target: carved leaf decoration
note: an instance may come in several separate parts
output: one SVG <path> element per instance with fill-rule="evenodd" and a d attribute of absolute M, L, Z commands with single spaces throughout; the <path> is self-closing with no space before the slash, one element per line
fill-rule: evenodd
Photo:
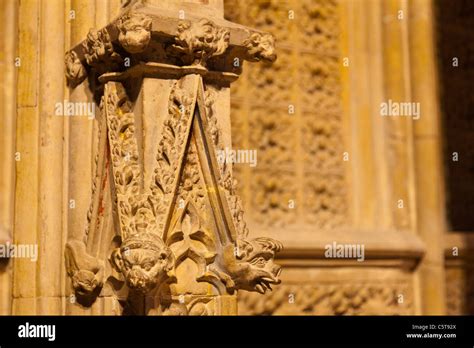
<path fill-rule="evenodd" d="M 176 187 L 176 174 L 178 169 L 180 157 L 184 150 L 187 138 L 186 133 L 189 127 L 191 115 L 192 98 L 187 90 L 180 87 L 179 81 L 173 87 L 169 97 L 168 112 L 168 116 L 164 122 L 162 133 L 162 137 L 158 144 L 158 148 L 156 157 L 157 165 L 154 171 L 154 176 L 150 187 L 154 202 L 158 226 L 164 230 L 166 215 L 169 209 L 174 188 Z"/>

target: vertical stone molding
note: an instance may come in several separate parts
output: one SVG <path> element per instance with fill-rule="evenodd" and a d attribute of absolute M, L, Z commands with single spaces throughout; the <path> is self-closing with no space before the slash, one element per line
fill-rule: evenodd
<path fill-rule="evenodd" d="M 367 315 L 468 314 L 474 312 L 474 280 L 471 199 L 472 174 L 471 61 L 471 1 L 425 0 L 0 0 L 0 121 L 0 315 Z"/>
<path fill-rule="evenodd" d="M 10 14 L 16 14 L 17 6 L 13 0 L 7 0 L 0 3 L 0 15 L 1 19 L 0 30 L 0 67 L 2 71 L 2 78 L 0 82 L 0 118 L 2 121 L 2 126 L 0 129 L 0 247 L 12 241 L 14 213 L 14 196 L 15 178 L 14 174 L 15 166 L 15 128 L 16 124 L 15 115 L 16 74 L 14 65 L 13 63 L 17 40 L 17 28 L 16 17 Z M 12 306 L 12 260 L 9 258 L 0 258 L 0 315 L 7 315 L 11 314 Z"/>
<path fill-rule="evenodd" d="M 240 199 L 236 193 L 231 164 L 218 159 L 218 152 L 230 146 L 229 86 L 240 76 L 242 61 L 276 60 L 273 37 L 227 21 L 219 17 L 179 19 L 146 4 L 126 3 L 120 16 L 100 30 L 91 30 L 84 41 L 66 53 L 66 76 L 72 89 L 88 80 L 91 93 L 100 105 L 100 114 L 96 116 L 97 131 L 92 193 L 85 227 L 81 232 L 80 223 L 71 227 L 65 253 L 67 270 L 78 306 L 91 307 L 98 297 L 109 296 L 115 298 L 122 314 L 161 315 L 202 315 L 237 314 L 236 291 L 243 290 L 264 293 L 280 282 L 281 268 L 272 261 L 283 245 L 268 237 L 249 238 Z"/>

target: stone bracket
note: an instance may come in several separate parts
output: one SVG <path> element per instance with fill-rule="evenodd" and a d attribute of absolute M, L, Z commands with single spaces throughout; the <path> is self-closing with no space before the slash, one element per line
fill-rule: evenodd
<path fill-rule="evenodd" d="M 91 30 L 86 39 L 66 53 L 66 72 L 69 86 L 74 87 L 81 83 L 91 72 L 94 79 L 104 73 L 124 71 L 137 64 L 153 62 L 179 66 L 196 65 L 207 69 L 209 64 L 214 70 L 227 71 L 236 76 L 241 73 L 242 65 L 241 60 L 255 61 L 266 60 L 272 62 L 276 59 L 274 44 L 274 38 L 269 34 L 235 24 L 220 18 L 215 18 L 211 20 L 191 17 L 186 20 L 179 19 L 174 12 L 169 14 L 164 11 L 157 11 L 154 7 L 134 7 L 126 11 L 118 18 L 100 30 Z"/>

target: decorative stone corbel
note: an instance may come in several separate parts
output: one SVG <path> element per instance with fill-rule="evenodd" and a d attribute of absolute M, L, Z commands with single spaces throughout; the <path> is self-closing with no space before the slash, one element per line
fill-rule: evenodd
<path fill-rule="evenodd" d="M 84 242 L 69 241 L 66 247 L 67 270 L 76 293 L 89 298 L 97 296 L 106 283 L 115 278 L 113 289 L 120 287 L 127 290 L 128 298 L 120 300 L 133 307 L 138 303 L 148 303 L 143 310 L 133 308 L 132 313 L 172 315 L 185 314 L 235 314 L 237 289 L 264 293 L 279 282 L 280 267 L 274 264 L 275 255 L 282 249 L 281 243 L 269 238 L 248 239 L 248 233 L 230 164 L 217 161 L 217 152 L 230 145 L 222 131 L 223 123 L 218 118 L 229 118 L 228 110 L 223 114 L 217 106 L 221 98 L 229 98 L 225 91 L 241 72 L 230 63 L 236 58 L 255 61 L 276 59 L 273 37 L 220 19 L 181 20 L 173 17 L 164 17 L 150 7 L 143 13 L 139 3 L 127 4 L 119 18 L 100 30 L 90 32 L 85 40 L 66 54 L 66 74 L 72 86 L 76 85 L 89 76 L 100 92 L 99 137 L 92 196 Z M 167 95 L 167 103 L 156 106 L 166 114 L 159 117 L 145 116 L 133 101 L 137 93 L 145 93 L 142 84 L 149 79 L 158 81 Z M 143 147 L 144 140 L 150 129 L 161 129 L 153 146 Z M 130 65 L 123 65 L 125 56 L 129 58 Z M 103 267 L 107 261 L 111 267 Z"/>
<path fill-rule="evenodd" d="M 158 284 L 162 284 L 168 281 L 176 281 L 174 274 L 174 256 L 171 251 L 157 234 L 145 232 L 143 233 L 138 233 L 129 237 L 122 243 L 121 247 L 114 250 L 111 256 L 111 261 L 117 271 L 123 275 L 130 290 L 145 294 L 156 288 Z"/>
<path fill-rule="evenodd" d="M 255 62 L 262 60 L 273 62 L 275 61 L 277 57 L 274 46 L 275 42 L 274 38 L 271 34 L 253 33 L 245 40 L 243 44 L 247 50 L 245 58 L 250 61 Z"/>
<path fill-rule="evenodd" d="M 75 51 L 68 51 L 65 56 L 65 63 L 66 77 L 69 85 L 73 87 L 77 86 L 85 80 L 87 76 L 87 72 L 85 68 L 79 59 Z"/>
<path fill-rule="evenodd" d="M 229 245 L 224 249 L 223 253 L 219 255 L 217 265 L 213 267 L 213 271 L 217 273 L 225 283 L 227 290 L 231 292 L 238 289 L 242 290 L 258 292 L 263 294 L 268 290 L 272 290 L 271 285 L 280 284 L 279 276 L 281 272 L 281 267 L 274 264 L 274 258 L 277 252 L 281 251 L 283 247 L 281 243 L 270 238 L 261 237 L 249 241 L 245 239 L 237 239 L 237 246 Z"/>
<path fill-rule="evenodd" d="M 65 250 L 66 264 L 67 273 L 70 277 L 72 282 L 72 286 L 80 303 L 83 302 L 87 302 L 91 303 L 100 292 L 104 282 L 104 265 L 102 261 L 88 254 L 86 250 L 86 245 L 81 241 L 75 240 L 71 240 L 67 242 Z"/>
<path fill-rule="evenodd" d="M 230 33 L 227 29 L 216 26 L 212 21 L 205 19 L 193 23 L 189 21 L 181 21 L 178 25 L 178 32 L 175 38 L 175 42 L 169 49 L 180 55 L 182 62 L 186 65 L 191 65 L 206 66 L 207 60 L 215 56 L 222 55 L 228 47 Z"/>
<path fill-rule="evenodd" d="M 101 29 L 103 30 L 90 30 L 85 41 L 83 42 L 84 56 L 88 65 L 96 69 L 100 73 L 104 72 L 110 69 L 117 69 L 122 62 L 122 58 L 115 50 L 109 34 L 107 30 Z"/>
<path fill-rule="evenodd" d="M 0 272 L 3 272 L 7 265 L 9 261 L 9 257 L 5 257 L 9 255 L 9 250 L 6 249 L 10 246 L 11 240 L 11 234 L 10 230 L 5 227 L 1 224 L 0 225 L 0 246 L 3 250 L 2 254 L 0 257 Z"/>

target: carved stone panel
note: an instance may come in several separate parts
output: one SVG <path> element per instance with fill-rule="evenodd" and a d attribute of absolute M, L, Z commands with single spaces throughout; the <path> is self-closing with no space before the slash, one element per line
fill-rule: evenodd
<path fill-rule="evenodd" d="M 409 275 L 394 269 L 379 270 L 370 268 L 329 270 L 307 269 L 302 269 L 287 267 L 282 285 L 273 292 L 262 296 L 252 293 L 240 293 L 239 298 L 239 308 L 241 314 L 252 315 L 407 315 L 414 314 L 414 294 Z M 356 277 L 349 272 L 357 273 Z"/>
<path fill-rule="evenodd" d="M 305 224 L 320 229 L 333 229 L 347 224 L 348 212 L 345 171 L 342 159 L 344 150 L 342 122 L 339 39 L 339 1 L 266 1 L 244 2 L 229 0 L 225 2 L 226 18 L 272 33 L 277 38 L 276 47 L 278 58 L 274 65 L 262 64 L 246 68 L 241 79 L 232 85 L 232 116 L 233 148 L 256 150 L 258 161 L 255 167 L 236 165 L 236 178 L 241 184 L 241 189 L 250 219 L 265 228 Z"/>

